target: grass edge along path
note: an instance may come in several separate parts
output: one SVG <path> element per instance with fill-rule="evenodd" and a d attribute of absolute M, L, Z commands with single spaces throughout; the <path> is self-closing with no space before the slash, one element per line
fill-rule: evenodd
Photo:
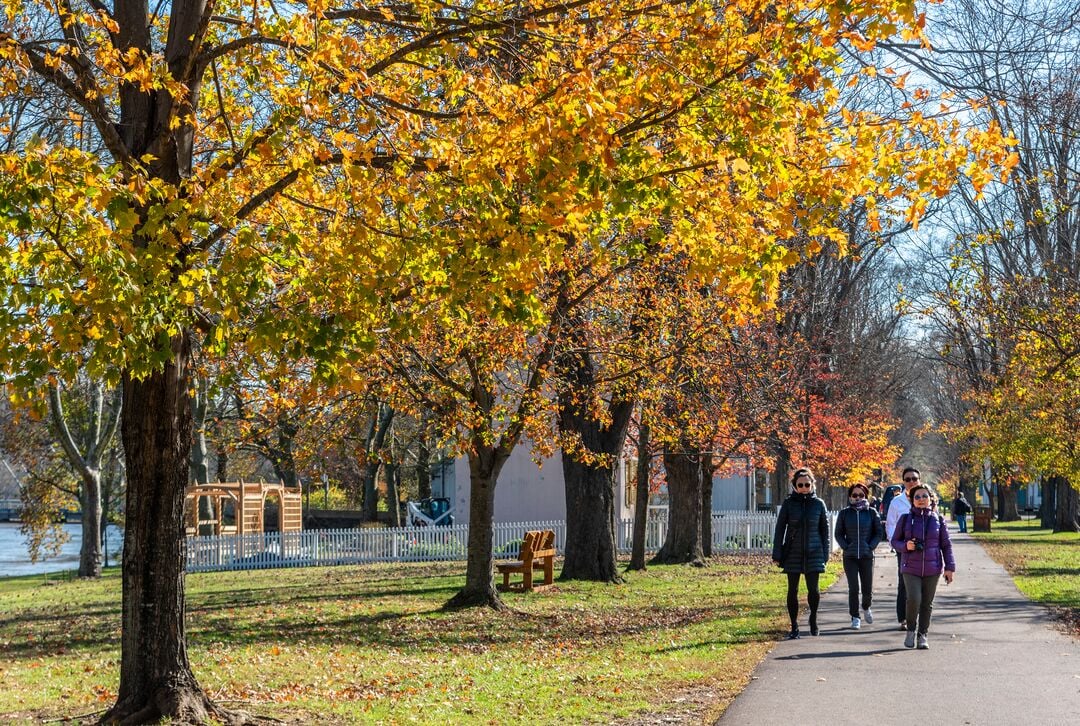
<path fill-rule="evenodd" d="M 1073 637 L 1080 638 L 1080 533 L 1054 533 L 1049 529 L 1042 529 L 1036 519 L 1011 522 L 993 522 L 990 532 L 971 533 L 994 561 L 1003 566 L 1010 575 L 1020 591 L 1032 601 L 1049 607 L 1054 616 Z"/>
<path fill-rule="evenodd" d="M 512 613 L 477 610 L 443 612 L 440 605 L 462 585 L 461 563 L 419 563 L 201 574 L 188 576 L 188 645 L 195 673 L 213 698 L 256 714 L 296 723 L 581 723 L 647 723 L 651 716 L 676 713 L 690 720 L 714 719 L 748 682 L 751 671 L 786 628 L 785 579 L 764 555 L 713 557 L 709 567 L 653 566 L 643 573 L 629 573 L 623 586 L 571 581 L 539 593 L 506 595 Z M 96 582 L 37 575 L 0 581 L 0 722 L 27 723 L 83 715 L 108 707 L 115 698 L 119 669 L 120 579 L 115 569 Z M 837 576 L 835 561 L 822 581 L 823 588 Z"/>

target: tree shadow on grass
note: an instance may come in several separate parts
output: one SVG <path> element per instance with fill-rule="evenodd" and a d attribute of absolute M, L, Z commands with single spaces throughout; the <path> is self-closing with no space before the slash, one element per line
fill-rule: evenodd
<path fill-rule="evenodd" d="M 335 577 L 331 572 L 320 582 L 286 581 L 280 584 L 256 581 L 255 588 L 223 590 L 219 587 L 189 595 L 186 621 L 189 648 L 266 648 L 300 642 L 316 645 L 409 649 L 423 653 L 456 648 L 477 651 L 525 642 L 550 645 L 560 641 L 602 645 L 626 638 L 720 620 L 769 617 L 775 613 L 749 594 L 741 596 L 726 593 L 701 608 L 614 604 L 583 610 L 571 603 L 544 604 L 540 614 L 511 609 L 501 614 L 484 608 L 445 614 L 441 603 L 461 586 L 461 574 L 445 574 L 429 577 L 374 577 Z M 115 607 L 79 612 L 36 609 L 0 622 L 0 658 L 14 660 L 80 653 L 117 657 L 121 613 L 119 596 Z M 715 642 L 734 643 L 758 639 L 753 635 L 738 635 Z M 33 623 L 33 640 L 20 631 L 26 623 Z M 510 605 L 526 606 L 537 601 L 512 598 Z"/>
<path fill-rule="evenodd" d="M 188 613 L 212 611 L 265 604 L 283 606 L 308 602 L 322 602 L 328 599 L 336 600 L 417 597 L 451 594 L 461 588 L 460 578 L 443 578 L 455 580 L 442 585 L 418 584 L 414 587 L 403 587 L 398 582 L 398 587 L 375 590 L 364 590 L 350 591 L 339 586 L 330 585 L 313 587 L 306 587 L 300 584 L 279 588 L 270 587 L 256 591 L 242 590 L 227 592 L 201 593 L 188 598 Z"/>
<path fill-rule="evenodd" d="M 601 643 L 668 628 L 681 628 L 716 617 L 716 611 L 711 608 L 683 608 L 673 613 L 672 609 L 640 608 L 610 608 L 584 614 L 575 609 L 566 609 L 540 617 L 513 611 L 499 612 L 481 608 L 447 613 L 436 608 L 424 611 L 384 611 L 379 613 L 350 615 L 313 620 L 309 618 L 290 620 L 288 615 L 248 620 L 239 625 L 235 613 L 198 623 L 189 630 L 189 643 L 223 643 L 227 645 L 272 645 L 296 641 L 335 646 L 352 645 L 432 651 L 454 648 L 466 650 L 483 650 L 500 645 L 512 645 L 525 641 L 533 643 L 554 643 L 558 641 Z"/>
<path fill-rule="evenodd" d="M 1024 566 L 1021 573 L 1026 576 L 1041 577 L 1080 577 L 1080 567 L 1074 567 L 1070 568 L 1064 567 L 1040 566 Z"/>

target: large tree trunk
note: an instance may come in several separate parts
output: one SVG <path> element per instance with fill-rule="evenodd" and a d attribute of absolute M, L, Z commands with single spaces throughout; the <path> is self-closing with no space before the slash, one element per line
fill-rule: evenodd
<path fill-rule="evenodd" d="M 999 487 L 998 508 L 998 521 L 1002 522 L 1019 521 L 1020 517 L 1018 505 L 1018 486 L 1010 481 L 1009 483 L 1004 483 Z"/>
<path fill-rule="evenodd" d="M 646 570 L 645 551 L 648 517 L 650 462 L 650 430 L 648 424 L 642 423 L 639 426 L 638 447 L 637 445 L 638 456 L 635 489 L 635 506 L 631 558 L 628 570 Z"/>
<path fill-rule="evenodd" d="M 616 474 L 635 403 L 623 397 L 616 397 L 608 405 L 609 422 L 602 423 L 582 400 L 587 401 L 598 386 L 596 367 L 577 326 L 570 336 L 581 344 L 581 351 L 563 353 L 558 359 L 560 373 L 571 385 L 560 394 L 558 422 L 560 432 L 574 437 L 587 457 L 605 464 L 583 462 L 564 450 L 562 456 L 567 516 L 565 558 L 560 580 L 579 579 L 616 583 L 621 581 L 617 566 L 617 538 L 615 527 Z"/>
<path fill-rule="evenodd" d="M 699 566 L 704 564 L 701 540 L 701 470 L 699 457 L 688 442 L 681 442 L 682 451 L 672 451 L 665 446 L 664 459 L 669 497 L 667 532 L 664 544 L 653 559 L 653 563 L 691 563 Z"/>
<path fill-rule="evenodd" d="M 127 485 L 121 645 L 121 665 L 118 701 L 102 718 L 103 723 L 151 723 L 166 718 L 182 723 L 204 723 L 210 720 L 233 721 L 233 716 L 215 706 L 201 690 L 187 658 L 184 616 L 185 602 L 184 539 L 182 513 L 192 440 L 192 414 L 189 395 L 190 340 L 187 333 L 173 341 L 173 359 L 161 370 L 140 381 L 125 373 L 123 380 L 125 403 L 122 431 L 127 467 Z"/>
<path fill-rule="evenodd" d="M 1056 507 L 1057 478 L 1044 476 L 1041 481 L 1041 491 L 1042 493 L 1040 509 L 1040 527 L 1047 529 L 1052 529 L 1055 527 Z"/>
<path fill-rule="evenodd" d="M 100 578 L 102 567 L 102 501 L 99 471 L 94 471 L 92 476 L 84 476 L 79 499 L 82 510 L 80 560 L 78 573 L 79 577 Z"/>
<path fill-rule="evenodd" d="M 567 528 L 564 564 L 560 579 L 578 579 L 616 583 L 621 581 L 617 566 L 617 539 L 615 529 L 615 499 L 616 473 L 634 404 L 624 400 L 610 405 L 610 424 L 603 425 L 590 416 L 587 410 L 577 405 L 570 394 L 561 403 L 559 417 L 560 432 L 575 434 L 586 453 L 602 455 L 607 465 L 580 462 L 564 450 L 562 458 L 567 515 Z M 574 376 L 579 389 L 593 384 L 594 370 L 585 356 L 575 358 L 576 370 L 567 370 L 567 375 Z"/>
<path fill-rule="evenodd" d="M 1055 477 L 1056 485 L 1056 491 L 1055 496 L 1056 508 L 1053 532 L 1080 532 L 1080 493 L 1071 484 L 1068 479 L 1061 477 Z"/>
<path fill-rule="evenodd" d="M 564 451 L 562 458 L 567 514 L 567 527 L 564 565 L 560 576 L 562 580 L 589 580 L 615 583 L 622 581 L 617 568 L 616 536 L 614 520 L 615 469 L 610 466 L 604 467 L 582 464 Z"/>
<path fill-rule="evenodd" d="M 701 481 L 701 536 L 703 557 L 709 557 L 713 556 L 712 545 L 713 534 L 712 529 L 712 509 L 714 464 L 711 452 L 704 452 L 700 459 Z"/>
<path fill-rule="evenodd" d="M 470 472 L 470 510 L 466 578 L 465 586 L 443 606 L 447 609 L 480 606 L 487 606 L 497 610 L 507 609 L 494 587 L 493 574 L 493 528 L 494 496 L 498 473 L 505 460 L 494 447 L 477 444 L 469 454 Z"/>
<path fill-rule="evenodd" d="M 979 500 L 978 483 L 966 475 L 960 475 L 958 485 L 958 493 L 963 492 L 966 498 L 973 507 Z"/>

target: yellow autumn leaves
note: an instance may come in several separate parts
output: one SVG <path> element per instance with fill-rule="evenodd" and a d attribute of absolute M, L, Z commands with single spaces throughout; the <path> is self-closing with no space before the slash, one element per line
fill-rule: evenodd
<path fill-rule="evenodd" d="M 34 25 L 16 20 L 0 44 L 0 76 L 8 99 L 20 97 L 30 79 L 52 83 L 86 112 L 46 145 L 26 143 L 0 160 L 10 186 L 32 179 L 33 194 L 14 192 L 8 199 L 24 223 L 10 232 L 15 243 L 2 254 L 10 284 L 2 332 L 8 338 L 28 323 L 17 309 L 50 319 L 55 345 L 22 346 L 7 368 L 12 372 L 84 347 L 99 364 L 130 368 L 158 360 L 164 340 L 181 327 L 199 327 L 214 341 L 273 346 L 313 329 L 286 316 L 356 326 L 356 336 L 411 315 L 450 320 L 455 308 L 540 323 L 535 293 L 567 269 L 563 251 L 569 241 L 592 249 L 610 264 L 638 253 L 644 239 L 668 253 L 688 255 L 690 274 L 727 286 L 729 304 L 749 312 L 767 307 L 780 274 L 806 251 L 846 239 L 836 214 L 859 198 L 867 203 L 871 229 L 897 213 L 916 224 L 928 197 L 945 193 L 962 169 L 980 185 L 1014 164 L 997 129 L 962 130 L 952 119 L 905 113 L 887 116 L 845 108 L 839 88 L 845 72 L 841 51 L 863 53 L 897 31 L 920 38 L 922 20 L 910 2 L 772 4 L 742 0 L 728 3 L 477 3 L 461 9 L 430 2 L 369 8 L 306 2 L 291 14 L 229 1 L 218 3 L 194 58 L 169 68 L 162 53 L 171 18 L 157 15 L 145 46 L 114 46 L 117 21 L 100 12 L 69 14 L 44 1 L 19 5 L 78 33 L 44 50 Z M 88 128 L 102 138 L 145 139 L 145 147 L 105 151 Z M 137 116 L 139 94 L 169 114 Z M 52 75 L 38 77 L 36 53 Z M 231 329 L 269 330 L 270 337 Z"/>

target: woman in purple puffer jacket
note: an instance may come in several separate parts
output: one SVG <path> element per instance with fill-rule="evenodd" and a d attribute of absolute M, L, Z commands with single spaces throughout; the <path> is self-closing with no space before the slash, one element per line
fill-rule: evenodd
<path fill-rule="evenodd" d="M 906 494 L 911 499 L 912 510 L 901 516 L 894 530 L 890 545 L 901 554 L 901 570 L 906 590 L 906 620 L 908 628 L 904 643 L 905 647 L 922 649 L 928 649 L 927 634 L 929 628 L 934 598 L 939 580 L 943 573 L 947 584 L 952 582 L 956 567 L 950 538 L 943 518 L 931 509 L 932 494 L 927 486 L 917 485 Z"/>

